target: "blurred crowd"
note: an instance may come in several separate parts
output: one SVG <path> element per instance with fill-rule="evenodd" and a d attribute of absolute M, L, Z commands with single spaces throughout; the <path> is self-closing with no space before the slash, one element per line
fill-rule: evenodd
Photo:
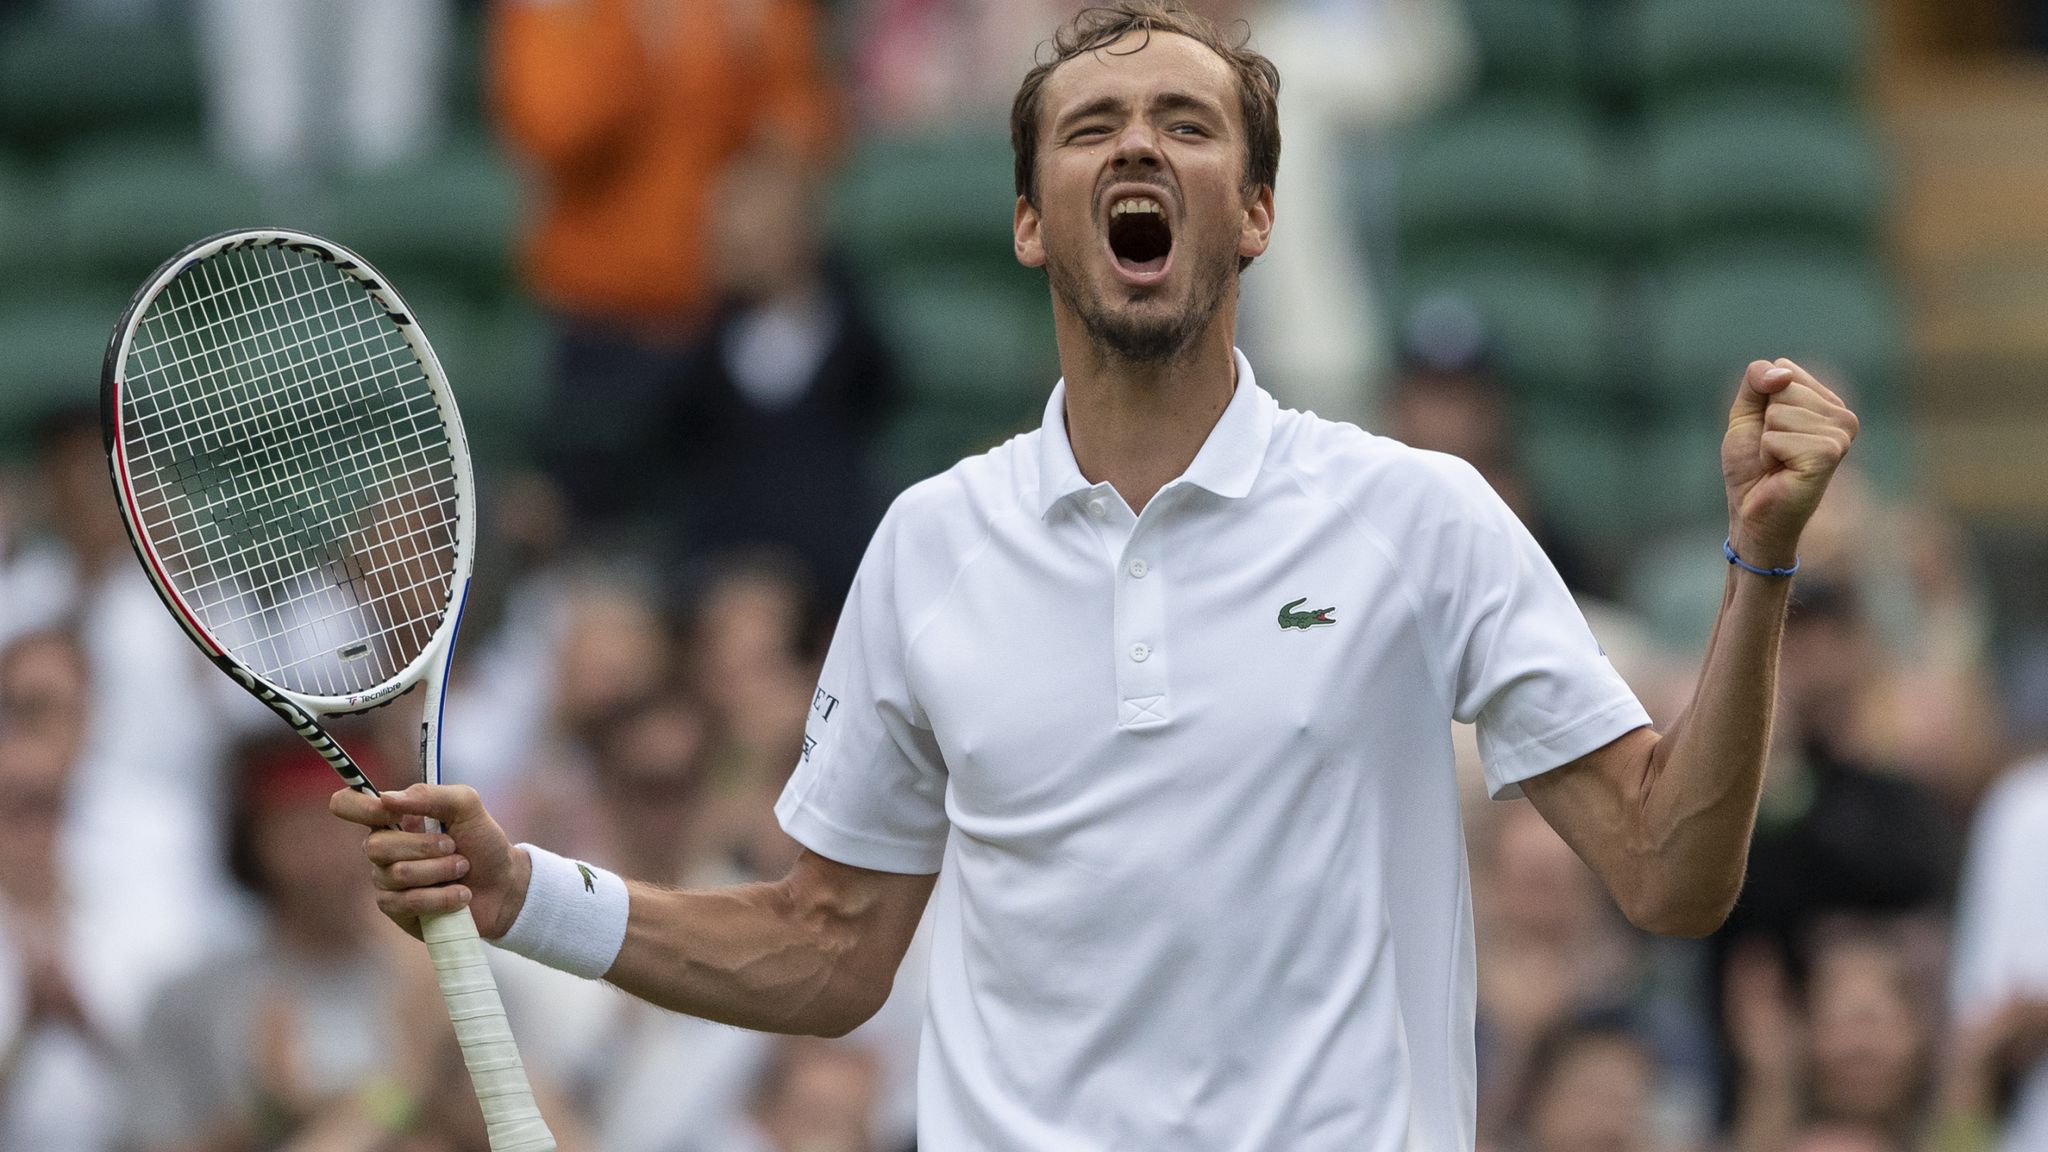
<path fill-rule="evenodd" d="M 530 464 L 486 462 L 476 583 L 446 712 L 445 778 L 478 786 L 512 834 L 647 880 L 693 886 L 776 879 L 796 854 L 770 810 L 799 750 L 823 643 L 887 492 L 874 490 L 877 429 L 899 390 L 870 292 L 824 239 L 819 194 L 848 138 L 871 128 L 1004 118 L 1017 79 L 1070 0 L 499 0 L 481 9 L 488 108 L 498 134 L 540 191 L 522 243 L 525 289 L 546 314 L 553 390 Z M 1809 531 L 1783 652 L 1779 721 L 1744 895 L 1727 927 L 1703 942 L 1649 938 L 1627 926 L 1591 874 L 1525 801 L 1486 802 L 1468 730 L 1461 737 L 1479 970 L 1480 1147 L 1488 1152 L 1980 1152 L 2048 1150 L 2048 761 L 2028 758 L 2048 719 L 2004 705 L 1991 671 L 1992 620 L 1962 529 L 1936 509 L 1878 491 L 1851 467 Z M 42 420 L 32 460 L 0 481 L 0 1152 L 484 1152 L 483 1129 L 421 950 L 375 912 L 358 835 L 325 813 L 332 772 L 185 642 L 131 558 L 108 488 L 96 412 L 62 407 Z M 1281 239 L 1247 285 L 1246 350 L 1303 405 L 1473 462 L 1528 522 L 1577 592 L 1606 649 L 1661 721 L 1685 707 L 1724 573 L 1712 535 L 1614 557 L 1564 531 L 1525 477 L 1486 318 L 1460 300 L 1434 300 L 1376 329 L 1369 254 L 1353 248 L 1334 141 L 1434 102 L 1463 82 L 1471 56 L 1452 0 L 1214 0 L 1195 7 L 1250 21 L 1285 77 Z M 903 1152 L 910 1147 L 923 979 L 920 941 L 882 1014 L 842 1041 L 773 1038 L 678 1016 L 508 955 L 492 956 L 542 1104 L 568 1152 Z M 224 155 L 289 177 L 308 148 L 339 138 L 362 165 L 432 146 L 449 40 L 476 5 L 298 0 L 51 0 L 82 11 L 174 10 L 221 61 L 209 104 Z M 413 699 L 334 726 L 383 785 L 402 786 L 417 758 Z M 302 67 L 257 47 L 309 41 L 346 48 Z M 1728 349 L 1730 379 L 1767 349 Z M 1670 589 L 1622 608 L 1616 588 Z"/>

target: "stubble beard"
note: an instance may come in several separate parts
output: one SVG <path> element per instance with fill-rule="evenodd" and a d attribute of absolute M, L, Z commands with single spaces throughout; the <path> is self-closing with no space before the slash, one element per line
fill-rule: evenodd
<path fill-rule="evenodd" d="M 1137 364 L 1159 364 L 1177 357 L 1214 318 L 1237 271 L 1234 252 L 1228 258 L 1197 268 L 1188 305 L 1173 316 L 1151 317 L 1120 313 L 1109 305 L 1101 292 L 1093 291 L 1074 265 L 1050 258 L 1046 265 L 1052 291 L 1079 318 L 1097 354 L 1104 359 Z"/>

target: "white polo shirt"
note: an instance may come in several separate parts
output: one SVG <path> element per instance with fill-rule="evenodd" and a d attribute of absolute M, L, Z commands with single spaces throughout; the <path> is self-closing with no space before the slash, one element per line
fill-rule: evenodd
<path fill-rule="evenodd" d="M 1063 383 L 1052 391 L 1043 426 L 903 493 L 878 529 L 853 586 L 814 699 L 802 758 L 776 810 L 789 834 L 819 854 L 857 867 L 939 874 L 920 1080 L 920 1146 L 944 1152 L 1450 1152 L 1474 1147 L 1474 950 L 1450 723 L 1476 721 L 1488 782 L 1496 795 L 1648 723 L 1534 541 L 1469 465 L 1275 405 L 1239 354 L 1235 395 L 1188 470 L 1135 516 L 1113 488 L 1080 475 L 1065 431 Z"/>

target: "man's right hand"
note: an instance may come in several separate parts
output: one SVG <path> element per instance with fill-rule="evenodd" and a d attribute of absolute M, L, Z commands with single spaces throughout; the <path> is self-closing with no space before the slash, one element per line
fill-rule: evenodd
<path fill-rule="evenodd" d="M 475 790 L 465 785 L 415 785 L 374 798 L 349 789 L 338 790 L 330 799 L 330 810 L 339 818 L 371 828 L 364 847 L 373 866 L 378 905 L 385 915 L 415 937 L 420 935 L 420 917 L 470 907 L 480 933 L 489 940 L 502 936 L 515 920 L 524 901 L 531 875 L 531 859 L 515 846 L 483 806 Z M 428 817 L 440 822 L 442 832 L 424 832 Z"/>

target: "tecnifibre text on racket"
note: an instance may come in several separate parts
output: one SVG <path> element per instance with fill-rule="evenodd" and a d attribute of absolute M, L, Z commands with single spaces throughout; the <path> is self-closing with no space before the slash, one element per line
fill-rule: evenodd
<path fill-rule="evenodd" d="M 375 795 L 375 788 L 321 725 L 320 717 L 368 710 L 425 683 L 420 752 L 424 781 L 438 783 L 440 706 L 474 550 L 474 496 L 466 439 L 444 373 L 412 315 L 383 278 L 347 249 L 312 235 L 281 229 L 253 229 L 207 237 L 169 259 L 138 291 L 115 329 L 102 370 L 102 424 L 119 506 L 138 557 L 163 600 L 189 636 L 218 666 L 280 715 L 357 789 Z M 471 914 L 466 908 L 421 923 L 495 1152 L 539 1152 L 556 1146 L 536 1106 Z"/>

